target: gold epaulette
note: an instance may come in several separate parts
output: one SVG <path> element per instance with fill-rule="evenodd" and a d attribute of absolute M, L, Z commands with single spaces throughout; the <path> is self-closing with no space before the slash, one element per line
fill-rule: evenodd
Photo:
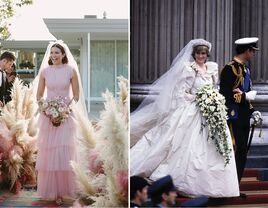
<path fill-rule="evenodd" d="M 234 62 L 235 61 L 231 61 L 226 65 L 232 65 Z"/>
<path fill-rule="evenodd" d="M 233 89 L 235 89 L 239 87 L 241 85 L 243 85 L 244 81 L 243 73 L 243 69 L 239 66 L 238 70 L 234 67 L 233 63 L 235 62 L 233 61 L 232 61 L 227 64 L 227 65 L 231 66 L 233 74 L 237 77 L 234 83 Z"/>

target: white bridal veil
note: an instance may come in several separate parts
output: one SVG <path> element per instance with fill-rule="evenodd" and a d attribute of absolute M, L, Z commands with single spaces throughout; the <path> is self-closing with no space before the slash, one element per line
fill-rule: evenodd
<path fill-rule="evenodd" d="M 185 82 L 185 77 L 183 72 L 184 64 L 185 63 L 194 61 L 192 54 L 194 46 L 203 45 L 208 46 L 210 52 L 211 48 L 211 43 L 205 40 L 201 39 L 194 39 L 189 42 L 179 53 L 175 58 L 172 63 L 170 69 L 158 79 L 151 85 L 150 90 L 148 94 L 137 109 L 131 114 L 130 121 L 130 125 L 131 147 L 149 130 L 164 118 L 165 115 L 171 110 L 172 104 L 172 99 L 175 88 L 179 85 L 177 84 Z"/>
<path fill-rule="evenodd" d="M 79 98 L 78 102 L 74 105 L 71 107 L 74 108 L 82 114 L 80 115 L 86 116 L 88 119 L 88 115 L 85 102 L 81 80 L 81 79 L 77 64 L 73 56 L 70 51 L 69 47 L 61 40 L 56 40 L 58 41 L 49 42 L 48 46 L 47 47 L 46 52 L 43 59 L 41 64 L 40 69 L 37 76 L 36 77 L 33 82 L 33 88 L 34 96 L 36 96 L 40 75 L 42 71 L 43 70 L 49 66 L 48 62 L 50 55 L 51 48 L 54 44 L 58 44 L 62 46 L 64 49 L 66 54 L 65 54 L 68 59 L 68 65 L 70 65 L 77 73 L 79 85 Z"/>

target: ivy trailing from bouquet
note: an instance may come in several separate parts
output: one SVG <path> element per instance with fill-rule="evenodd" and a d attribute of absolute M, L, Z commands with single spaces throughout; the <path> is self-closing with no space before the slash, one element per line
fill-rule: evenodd
<path fill-rule="evenodd" d="M 76 206 L 89 205 L 93 207 L 128 207 L 128 115 L 129 111 L 128 106 L 128 83 L 126 79 L 122 77 L 119 77 L 119 86 L 118 99 L 115 99 L 112 94 L 107 90 L 103 95 L 105 101 L 104 105 L 106 109 L 100 113 L 100 119 L 95 128 L 88 122 L 89 128 L 85 129 L 81 143 L 84 149 L 84 162 L 78 163 L 72 161 L 71 164 L 76 175 L 77 183 L 79 187 L 78 199 L 74 205 Z M 86 121 L 79 113 L 77 120 L 81 123 Z M 79 165 L 81 164 L 88 164 L 85 166 Z"/>
<path fill-rule="evenodd" d="M 28 87 L 23 85 L 21 81 L 16 77 L 11 94 L 12 100 L 1 109 L 0 124 L 0 181 L 1 187 L 8 186 L 11 191 L 15 193 L 19 192 L 22 186 L 29 184 L 34 186 L 36 183 L 35 167 L 36 155 L 36 137 L 37 133 L 36 122 L 34 116 L 35 111 L 33 91 L 32 86 Z"/>
<path fill-rule="evenodd" d="M 206 85 L 200 89 L 196 94 L 196 101 L 199 108 L 205 120 L 204 125 L 208 126 L 208 140 L 214 141 L 217 151 L 222 155 L 224 159 L 225 165 L 229 164 L 231 155 L 231 149 L 232 149 L 231 145 L 228 141 L 227 126 L 227 109 L 225 105 L 225 98 L 211 85 Z"/>

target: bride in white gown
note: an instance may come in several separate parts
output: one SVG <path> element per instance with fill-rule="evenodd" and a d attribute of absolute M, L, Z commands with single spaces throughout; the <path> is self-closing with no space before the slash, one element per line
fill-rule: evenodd
<path fill-rule="evenodd" d="M 202 116 L 200 110 L 195 101 L 195 93 L 203 86 L 209 84 L 216 84 L 218 77 L 218 65 L 214 62 L 206 62 L 211 47 L 210 43 L 202 39 L 196 39 L 189 42 L 181 52 L 177 56 L 173 62 L 169 71 L 160 77 L 152 86 L 150 93 L 135 112 L 131 116 L 131 143 L 135 145 L 131 148 L 130 155 L 130 175 L 141 175 L 156 180 L 168 174 L 172 176 L 175 186 L 181 191 L 187 194 L 195 196 L 203 195 L 213 197 L 230 197 L 239 196 L 239 189 L 234 154 L 232 147 L 232 141 L 227 125 L 226 128 L 229 145 L 232 149 L 230 162 L 225 166 L 223 156 L 216 151 L 216 147 L 214 143 L 207 140 L 208 136 L 208 128 L 206 127 L 201 130 Z M 159 92 L 156 96 L 155 90 Z"/>

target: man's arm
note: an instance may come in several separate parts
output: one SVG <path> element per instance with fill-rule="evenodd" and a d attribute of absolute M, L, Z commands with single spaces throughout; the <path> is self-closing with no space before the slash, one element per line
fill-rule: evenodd
<path fill-rule="evenodd" d="M 230 65 L 226 65 L 223 69 L 220 76 L 220 93 L 224 95 L 226 100 L 226 105 L 228 106 L 235 103 L 238 104 L 242 104 L 246 103 L 246 98 L 245 93 L 240 90 L 239 88 L 233 89 L 234 88 L 234 84 L 237 78 L 235 74 L 232 72 L 232 68 Z"/>

